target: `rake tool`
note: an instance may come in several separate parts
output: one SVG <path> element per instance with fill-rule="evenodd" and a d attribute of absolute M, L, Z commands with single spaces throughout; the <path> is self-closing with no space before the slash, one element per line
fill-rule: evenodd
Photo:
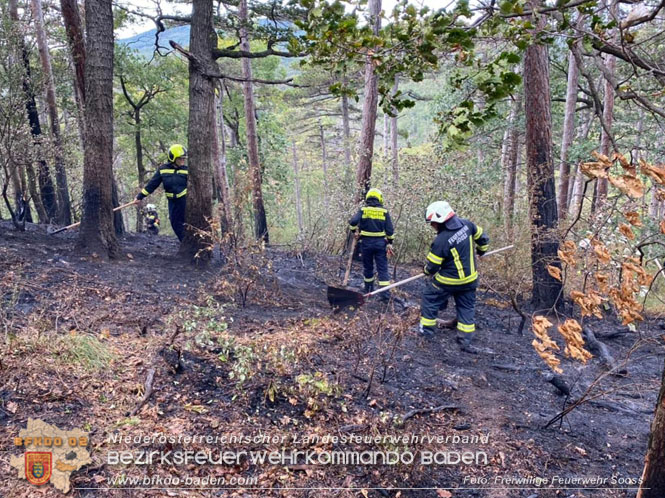
<path fill-rule="evenodd" d="M 416 275 L 381 288 L 372 292 L 364 294 L 356 291 L 328 286 L 327 291 L 328 300 L 331 306 L 335 308 L 340 308 L 348 306 L 359 306 L 365 303 L 368 298 L 375 295 L 416 280 L 426 276 L 425 272 Z M 482 258 L 513 248 L 514 244 L 491 251 L 484 254 Z"/>
<path fill-rule="evenodd" d="M 69 229 L 79 226 L 82 222 L 78 222 L 58 229 L 52 229 L 50 226 L 47 230 L 47 233 L 51 235 L 56 234 Z M 113 209 L 113 212 L 115 212 L 135 204 L 137 201 L 131 201 L 131 202 L 121 205 Z"/>

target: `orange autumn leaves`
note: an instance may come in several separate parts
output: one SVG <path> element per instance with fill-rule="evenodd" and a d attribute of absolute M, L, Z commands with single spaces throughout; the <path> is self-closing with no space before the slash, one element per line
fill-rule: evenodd
<path fill-rule="evenodd" d="M 582 318 L 591 317 L 604 318 L 604 311 L 612 307 L 625 326 L 643 320 L 642 311 L 643 307 L 638 301 L 641 290 L 650 285 L 653 278 L 642 265 L 640 258 L 632 256 L 635 250 L 630 241 L 636 241 L 639 228 L 644 226 L 638 211 L 627 208 L 622 214 L 623 218 L 615 226 L 618 237 L 611 236 L 604 240 L 597 235 L 584 240 L 577 246 L 576 242 L 564 241 L 557 252 L 560 263 L 548 265 L 547 270 L 551 277 L 574 286 L 570 293 L 571 299 L 579 309 Z M 613 186 L 632 199 L 637 199 L 645 196 L 645 183 L 638 176 L 638 166 L 630 163 L 624 156 L 615 153 L 611 158 L 594 152 L 596 161 L 580 164 L 581 171 L 591 178 L 606 178 Z M 560 358 L 556 356 L 561 347 L 547 335 L 553 324 L 544 316 L 535 316 L 532 327 L 535 338 L 532 343 L 535 350 L 551 369 L 561 374 Z M 585 363 L 592 356 L 584 347 L 582 327 L 576 320 L 569 319 L 556 327 L 566 343 L 564 353 L 568 357 Z M 639 160 L 639 171 L 653 181 L 654 195 L 659 199 L 665 199 L 665 165 L 652 165 Z M 623 174 L 614 176 L 610 170 L 618 162 Z M 665 234 L 665 219 L 660 224 L 660 231 Z"/>
<path fill-rule="evenodd" d="M 564 373 L 560 367 L 560 359 L 552 352 L 560 350 L 559 345 L 550 338 L 547 331 L 553 324 L 545 316 L 537 316 L 533 318 L 532 329 L 536 338 L 531 343 L 538 354 L 552 370 L 558 373 Z M 584 348 L 584 341 L 582 335 L 582 327 L 575 319 L 569 319 L 557 327 L 559 332 L 565 340 L 566 345 L 564 349 L 564 354 L 568 357 L 578 360 L 585 364 L 593 355 Z"/>
<path fill-rule="evenodd" d="M 580 167 L 583 173 L 590 178 L 602 178 L 606 179 L 623 193 L 634 199 L 641 198 L 645 192 L 645 187 L 643 182 L 637 175 L 637 168 L 633 165 L 621 154 L 615 154 L 610 158 L 594 151 L 592 155 L 598 160 L 594 162 L 581 163 Z M 609 172 L 613 164 L 618 161 L 624 171 L 624 175 L 614 176 Z M 644 167 L 642 163 L 648 164 L 641 160 L 642 170 L 644 173 Z"/>

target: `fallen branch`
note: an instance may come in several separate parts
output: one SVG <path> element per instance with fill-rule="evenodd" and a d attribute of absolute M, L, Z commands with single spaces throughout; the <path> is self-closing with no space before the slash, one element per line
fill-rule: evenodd
<path fill-rule="evenodd" d="M 154 376 L 156 371 L 154 367 L 151 367 L 148 372 L 144 386 L 145 386 L 145 390 L 144 395 L 135 408 L 130 412 L 128 416 L 134 416 L 145 404 L 153 393 L 153 388 Z"/>
<path fill-rule="evenodd" d="M 550 373 L 545 376 L 546 380 L 554 386 L 562 395 L 569 396 L 570 394 L 570 389 L 564 379 L 559 375 Z"/>
<path fill-rule="evenodd" d="M 399 419 L 404 422 L 416 415 L 421 414 L 436 413 L 447 410 L 457 410 L 460 408 L 459 405 L 441 405 L 436 407 L 430 408 L 422 408 L 414 409 L 399 417 Z"/>
<path fill-rule="evenodd" d="M 583 335 L 589 350 L 595 355 L 599 356 L 607 368 L 612 371 L 614 375 L 622 376 L 627 374 L 627 370 L 624 368 L 620 368 L 606 345 L 598 340 L 592 330 L 588 327 L 583 327 Z"/>
<path fill-rule="evenodd" d="M 514 294 L 512 294 L 510 299 L 512 307 L 521 318 L 520 324 L 518 328 L 518 333 L 520 336 L 523 335 L 523 330 L 527 320 L 527 316 L 519 307 L 517 303 L 516 298 Z"/>

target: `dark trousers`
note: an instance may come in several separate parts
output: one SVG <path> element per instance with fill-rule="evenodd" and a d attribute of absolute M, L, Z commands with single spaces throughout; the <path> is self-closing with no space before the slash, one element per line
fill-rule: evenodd
<path fill-rule="evenodd" d="M 471 333 L 475 331 L 475 307 L 477 282 L 459 286 L 442 285 L 430 280 L 425 283 L 425 287 L 422 298 L 421 309 L 421 325 L 426 328 L 433 328 L 436 324 L 436 319 L 439 311 L 444 310 L 447 306 L 448 300 L 451 296 L 454 298 L 457 314 L 457 329 L 462 332 Z"/>
<path fill-rule="evenodd" d="M 178 199 L 174 198 L 168 200 L 169 217 L 172 228 L 177 237 L 182 241 L 184 234 L 185 212 L 186 208 L 186 195 Z"/>
<path fill-rule="evenodd" d="M 390 281 L 386 249 L 387 243 L 383 237 L 363 237 L 361 240 L 361 249 L 364 271 L 364 282 L 369 283 L 374 282 L 374 263 L 376 263 L 377 272 L 379 277 L 378 286 L 384 286 L 389 285 Z"/>

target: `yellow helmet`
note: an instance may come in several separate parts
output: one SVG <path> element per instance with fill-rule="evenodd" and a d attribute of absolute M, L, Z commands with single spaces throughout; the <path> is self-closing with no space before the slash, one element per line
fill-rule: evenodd
<path fill-rule="evenodd" d="M 177 158 L 182 157 L 187 157 L 187 151 L 185 147 L 179 144 L 174 144 L 169 148 L 168 153 L 168 161 L 174 163 Z"/>
<path fill-rule="evenodd" d="M 383 197 L 382 193 L 379 189 L 375 188 L 371 188 L 367 193 L 365 198 L 368 200 L 371 198 L 375 198 L 376 199 L 381 203 L 383 204 Z"/>

